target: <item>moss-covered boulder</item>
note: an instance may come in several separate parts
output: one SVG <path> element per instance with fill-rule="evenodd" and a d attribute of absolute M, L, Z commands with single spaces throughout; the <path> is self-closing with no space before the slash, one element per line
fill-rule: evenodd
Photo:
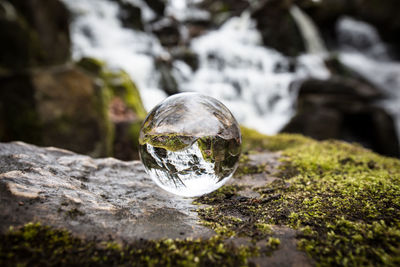
<path fill-rule="evenodd" d="M 248 128 L 242 128 L 244 150 L 237 172 L 227 185 L 212 193 L 195 199 L 183 199 L 163 191 L 153 184 L 139 162 L 123 162 L 113 159 L 93 159 L 63 150 L 40 148 L 21 143 L 0 144 L 0 211 L 0 233 L 2 241 L 0 247 L 0 265 L 26 264 L 35 265 L 55 264 L 98 265 L 139 265 L 206 266 L 214 265 L 235 266 L 366 266 L 397 266 L 400 260 L 400 160 L 381 156 L 357 145 L 333 140 L 320 142 L 300 135 L 286 134 L 266 136 Z"/>
<path fill-rule="evenodd" d="M 97 80 L 105 91 L 107 96 L 105 101 L 107 106 L 109 119 L 113 129 L 112 155 L 117 158 L 127 160 L 138 159 L 138 143 L 140 127 L 147 113 L 142 102 L 139 91 L 135 84 L 130 78 L 128 74 L 122 70 L 112 70 L 107 67 L 104 62 L 91 58 L 82 58 L 77 64 L 87 72 L 91 76 Z"/>
<path fill-rule="evenodd" d="M 112 134 L 108 120 L 107 100 L 106 91 L 95 83 L 94 79 L 87 75 L 78 68 L 71 66 L 62 66 L 28 72 L 24 74 L 4 76 L 0 80 L 0 119 L 3 127 L 0 132 L 0 141 L 22 140 L 42 145 L 48 145 L 61 147 L 95 156 L 102 156 L 111 155 Z"/>
<path fill-rule="evenodd" d="M 138 158 L 138 137 L 141 124 L 146 114 L 138 90 L 127 73 L 121 70 L 111 70 L 102 62 L 92 59 L 83 59 L 76 65 L 65 65 L 29 71 L 19 74 L 11 74 L 0 76 L 0 141 L 7 141 L 20 140 L 40 145 L 61 147 L 96 157 L 103 156 L 113 156 L 127 160 Z"/>

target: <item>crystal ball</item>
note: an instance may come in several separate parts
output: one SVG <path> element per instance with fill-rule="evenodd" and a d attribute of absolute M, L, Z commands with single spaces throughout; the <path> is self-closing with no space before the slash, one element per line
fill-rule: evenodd
<path fill-rule="evenodd" d="M 241 149 L 241 135 L 238 123 L 227 107 L 217 100 L 211 97 L 195 93 L 181 93 L 169 97 L 153 108 L 147 116 L 141 127 L 139 139 L 139 151 L 141 160 L 147 172 L 155 183 L 166 191 L 179 195 L 188 197 L 199 196 L 214 191 L 223 185 L 233 174 L 237 167 Z"/>

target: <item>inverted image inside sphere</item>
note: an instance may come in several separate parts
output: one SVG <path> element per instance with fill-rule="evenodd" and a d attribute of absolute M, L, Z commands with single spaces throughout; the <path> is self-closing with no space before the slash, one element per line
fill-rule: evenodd
<path fill-rule="evenodd" d="M 162 188 L 177 195 L 188 196 L 197 196 L 211 192 L 223 185 L 232 175 L 237 166 L 241 148 L 241 138 L 239 125 L 229 110 L 220 102 L 213 98 L 195 93 L 182 93 L 167 98 L 153 109 L 147 116 L 142 126 L 139 139 L 140 147 L 139 151 L 142 162 L 153 180 Z"/>

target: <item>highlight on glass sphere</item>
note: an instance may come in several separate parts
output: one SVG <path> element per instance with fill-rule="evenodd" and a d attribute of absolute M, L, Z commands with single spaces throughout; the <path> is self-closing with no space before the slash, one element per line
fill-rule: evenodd
<path fill-rule="evenodd" d="M 139 139 L 139 147 L 140 157 L 148 173 L 156 184 L 165 190 L 175 194 L 188 197 L 199 196 L 214 191 L 223 185 L 233 174 L 236 169 L 241 150 L 241 135 L 239 125 L 230 111 L 219 101 L 211 97 L 195 93 L 181 93 L 169 97 L 153 108 L 147 116 L 141 128 Z"/>

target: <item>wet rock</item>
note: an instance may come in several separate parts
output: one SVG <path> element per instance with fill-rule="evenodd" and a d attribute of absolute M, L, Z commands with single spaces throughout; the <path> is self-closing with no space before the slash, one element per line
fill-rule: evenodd
<path fill-rule="evenodd" d="M 143 106 L 138 89 L 127 73 L 121 70 L 111 70 L 103 63 L 94 59 L 84 58 L 76 65 L 71 64 L 45 68 L 0 76 L 0 141 L 9 141 L 20 140 L 39 145 L 60 147 L 96 157 L 113 155 L 121 159 L 130 160 L 138 158 L 138 137 L 140 125 L 147 113 Z"/>
<path fill-rule="evenodd" d="M 163 16 L 165 11 L 166 5 L 166 0 L 144 0 L 149 7 L 159 16 Z"/>
<path fill-rule="evenodd" d="M 382 36 L 385 41 L 393 44 L 398 47 L 400 43 L 400 23 L 398 19 L 399 14 L 399 9 L 395 7 L 398 5 L 396 0 L 377 1 L 363 0 L 353 0 L 349 1 L 343 0 L 324 0 L 320 1 L 304 0 L 297 0 L 296 2 L 302 9 L 308 13 L 320 28 L 324 36 L 325 40 L 332 41 L 329 43 L 336 42 L 335 26 L 338 19 L 344 15 L 350 16 L 365 21 L 374 25 Z"/>
<path fill-rule="evenodd" d="M 158 188 L 150 179 L 139 162 L 123 162 L 112 158 L 100 159 L 94 159 L 56 148 L 41 148 L 19 142 L 7 144 L 0 144 L 0 194 L 1 198 L 0 205 L 0 232 L 6 231 L 10 225 L 22 225 L 30 221 L 34 221 L 60 228 L 65 228 L 76 234 L 91 238 L 107 240 L 111 239 L 129 241 L 140 239 L 181 238 L 183 232 L 185 237 L 208 237 L 212 232 L 208 229 L 197 224 L 197 217 L 190 199 L 176 197 Z"/>
<path fill-rule="evenodd" d="M 207 10 L 211 15 L 210 21 L 212 25 L 209 26 L 219 26 L 225 22 L 228 19 L 235 16 L 240 16 L 244 10 L 250 7 L 249 1 L 245 0 L 220 0 L 214 1 L 210 0 L 201 1 L 198 5 L 201 9 Z"/>
<path fill-rule="evenodd" d="M 173 69 L 172 60 L 168 58 L 168 59 L 160 57 L 156 59 L 156 67 L 159 72 L 161 77 L 160 80 L 160 88 L 162 88 L 168 95 L 172 95 L 178 93 L 179 89 L 178 84 L 173 74 Z"/>
<path fill-rule="evenodd" d="M 121 21 L 123 26 L 129 28 L 131 28 L 137 30 L 143 30 L 144 28 L 142 20 L 142 17 L 141 8 L 132 4 L 132 3 L 121 0 L 112 0 L 114 1 L 118 4 L 120 8 L 119 13 L 119 18 Z"/>
<path fill-rule="evenodd" d="M 296 115 L 284 128 L 281 132 L 297 133 L 301 133 L 319 140 L 330 139 L 339 139 L 353 142 L 357 142 L 382 154 L 393 156 L 400 156 L 398 141 L 393 118 L 384 110 L 373 103 L 381 97 L 381 92 L 377 89 L 364 82 L 354 78 L 347 78 L 335 76 L 328 80 L 317 80 L 311 79 L 304 82 L 301 87 L 298 98 L 297 111 Z"/>
<path fill-rule="evenodd" d="M 152 32 L 157 36 L 161 44 L 165 47 L 172 47 L 176 46 L 182 41 L 179 29 L 179 23 L 173 19 L 171 18 L 164 18 L 152 24 L 151 27 Z"/>
<path fill-rule="evenodd" d="M 295 56 L 305 51 L 305 47 L 302 36 L 293 18 L 290 13 L 290 9 L 293 1 L 289 0 L 281 1 L 283 0 L 266 0 L 264 1 L 260 1 L 258 5 L 253 10 L 251 15 L 257 23 L 257 27 L 260 32 L 261 33 L 264 45 L 271 47 L 289 56 Z"/>
<path fill-rule="evenodd" d="M 191 67 L 192 70 L 195 71 L 198 69 L 199 65 L 199 60 L 198 55 L 188 48 L 186 47 L 178 47 L 170 52 L 173 59 L 178 60 L 180 60 L 184 62 Z"/>

